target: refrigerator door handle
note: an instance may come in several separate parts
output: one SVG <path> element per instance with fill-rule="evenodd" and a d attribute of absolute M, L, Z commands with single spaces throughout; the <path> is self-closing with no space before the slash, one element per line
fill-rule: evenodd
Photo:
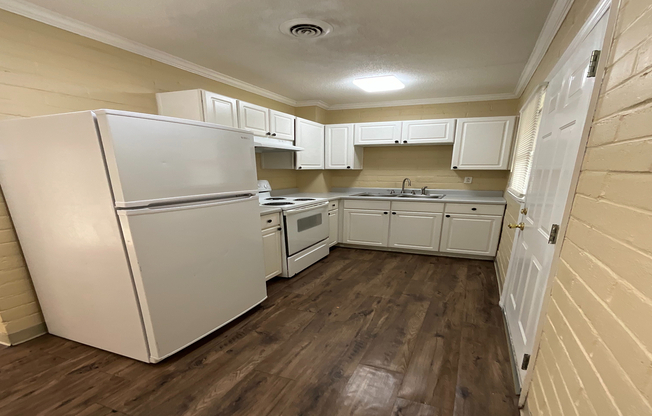
<path fill-rule="evenodd" d="M 149 214 L 163 212 L 167 212 L 209 207 L 249 201 L 259 198 L 257 195 L 246 194 L 241 196 L 219 199 L 215 200 L 188 202 L 173 205 L 155 206 L 133 209 L 121 209 L 117 210 L 118 214 L 127 216 Z"/>

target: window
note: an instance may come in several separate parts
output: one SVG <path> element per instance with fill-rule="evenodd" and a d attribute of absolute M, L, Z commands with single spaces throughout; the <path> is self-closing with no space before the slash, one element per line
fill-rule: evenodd
<path fill-rule="evenodd" d="M 508 191 L 515 196 L 522 199 L 526 193 L 531 169 L 534 150 L 537 136 L 541 119 L 546 86 L 542 85 L 535 91 L 527 102 L 520 111 L 520 117 L 512 165 L 512 170 L 509 182 Z"/>

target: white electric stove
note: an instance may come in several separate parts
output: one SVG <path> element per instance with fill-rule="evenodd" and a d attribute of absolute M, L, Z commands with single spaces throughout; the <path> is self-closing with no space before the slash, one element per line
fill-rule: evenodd
<path fill-rule="evenodd" d="M 329 251 L 328 242 L 329 233 L 328 214 L 328 200 L 324 198 L 310 198 L 275 196 L 271 196 L 271 187 L 266 179 L 258 181 L 259 201 L 260 205 L 266 207 L 277 207 L 282 210 L 284 227 L 283 264 L 282 277 L 291 277 L 298 273 L 322 258 L 328 255 Z"/>

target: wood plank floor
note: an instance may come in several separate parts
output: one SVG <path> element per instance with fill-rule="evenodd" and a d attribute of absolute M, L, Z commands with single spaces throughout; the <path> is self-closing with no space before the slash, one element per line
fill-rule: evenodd
<path fill-rule="evenodd" d="M 337 248 L 331 255 L 292 279 L 276 279 L 268 283 L 269 297 L 260 307 L 207 338 L 156 365 L 149 365 L 49 335 L 14 347 L 0 349 L 0 415 L 81 415 L 85 416 L 128 415 L 306 416 L 311 415 L 344 416 L 348 415 L 411 416 L 518 416 L 494 269 L 492 262 Z"/>

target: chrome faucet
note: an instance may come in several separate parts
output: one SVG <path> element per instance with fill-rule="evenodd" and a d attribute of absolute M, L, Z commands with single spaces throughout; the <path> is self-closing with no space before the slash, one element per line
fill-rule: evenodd
<path fill-rule="evenodd" d="M 427 195 L 426 188 L 427 190 L 428 186 L 425 186 L 421 188 L 421 195 Z"/>
<path fill-rule="evenodd" d="M 407 181 L 408 186 L 411 186 L 411 180 L 409 178 L 405 178 L 403 181 L 402 186 L 401 193 L 405 193 L 405 189 L 406 183 Z"/>

